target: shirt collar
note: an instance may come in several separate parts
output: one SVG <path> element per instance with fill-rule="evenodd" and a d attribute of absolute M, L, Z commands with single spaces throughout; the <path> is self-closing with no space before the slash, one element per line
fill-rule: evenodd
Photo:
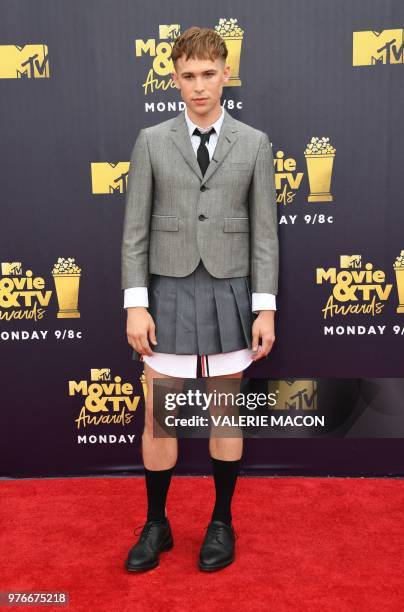
<path fill-rule="evenodd" d="M 193 123 L 189 116 L 187 111 L 187 107 L 185 107 L 185 118 L 190 136 L 191 137 L 196 127 L 202 131 L 208 130 L 214 127 L 216 133 L 219 137 L 220 130 L 224 119 L 224 109 L 225 108 L 221 107 L 222 112 L 218 119 L 212 125 L 207 128 L 202 128 Z"/>

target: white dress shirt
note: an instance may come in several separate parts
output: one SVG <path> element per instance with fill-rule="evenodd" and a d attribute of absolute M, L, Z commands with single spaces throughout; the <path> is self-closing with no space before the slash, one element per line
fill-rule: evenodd
<path fill-rule="evenodd" d="M 217 354 L 203 355 L 201 359 L 202 376 L 215 376 L 239 372 L 247 367 L 252 363 L 251 354 L 251 349 L 245 348 L 240 350 Z M 140 359 L 147 363 L 158 372 L 181 378 L 195 378 L 197 370 L 197 354 L 182 355 L 154 352 L 153 356 L 142 355 Z M 197 128 L 202 132 L 207 132 L 214 126 L 215 132 L 210 135 L 209 140 L 206 144 L 209 152 L 209 159 L 211 159 L 215 149 L 224 117 L 224 112 L 223 108 L 220 116 L 215 123 L 206 128 L 202 128 L 193 123 L 188 115 L 187 108 L 185 108 L 185 117 L 195 156 L 201 140 L 198 135 L 194 135 L 193 131 Z M 133 287 L 124 290 L 124 308 L 139 306 L 149 307 L 147 287 Z M 262 310 L 276 310 L 276 300 L 275 295 L 267 293 L 260 293 L 252 292 L 252 312 L 258 312 Z M 149 342 L 151 349 L 155 346 Z M 158 343 L 158 330 L 156 335 Z"/>

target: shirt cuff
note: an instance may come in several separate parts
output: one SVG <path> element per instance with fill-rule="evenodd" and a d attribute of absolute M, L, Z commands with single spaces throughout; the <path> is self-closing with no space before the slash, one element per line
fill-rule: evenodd
<path fill-rule="evenodd" d="M 124 308 L 142 306 L 147 308 L 149 307 L 148 296 L 148 291 L 147 287 L 136 287 L 132 288 L 124 289 Z M 255 312 L 263 310 L 276 310 L 276 296 L 268 293 L 252 293 L 252 311 Z"/>
<path fill-rule="evenodd" d="M 124 308 L 132 307 L 141 306 L 148 308 L 149 306 L 148 295 L 148 291 L 147 287 L 132 287 L 124 290 Z"/>
<path fill-rule="evenodd" d="M 276 310 L 276 297 L 274 294 L 264 293 L 256 293 L 252 292 L 252 310 L 254 313 L 263 310 Z"/>

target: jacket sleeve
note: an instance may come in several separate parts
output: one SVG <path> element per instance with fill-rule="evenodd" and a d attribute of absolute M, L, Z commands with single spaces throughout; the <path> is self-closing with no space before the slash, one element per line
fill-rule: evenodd
<path fill-rule="evenodd" d="M 153 175 L 145 129 L 141 129 L 134 145 L 131 155 L 127 187 L 121 251 L 121 289 L 139 286 L 148 287 L 149 275 L 149 258 L 150 220 L 153 198 Z"/>
<path fill-rule="evenodd" d="M 279 254 L 277 208 L 277 198 L 275 184 L 275 172 L 272 148 L 267 135 L 263 131 L 249 190 L 250 243 L 250 268 L 251 288 L 252 292 L 278 294 L 278 287 Z"/>

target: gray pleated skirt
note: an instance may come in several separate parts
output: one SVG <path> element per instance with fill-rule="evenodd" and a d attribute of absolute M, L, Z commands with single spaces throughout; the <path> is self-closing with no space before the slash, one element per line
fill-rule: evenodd
<path fill-rule="evenodd" d="M 153 352 L 206 355 L 239 350 L 243 348 L 252 348 L 252 330 L 253 319 L 250 282 L 250 276 L 222 279 L 213 277 L 206 269 L 201 259 L 198 266 L 190 275 L 181 278 L 151 274 L 148 291 L 149 303 L 149 311 L 155 322 L 157 345 L 150 344 Z M 133 349 L 132 359 L 140 359 L 140 354 Z"/>

